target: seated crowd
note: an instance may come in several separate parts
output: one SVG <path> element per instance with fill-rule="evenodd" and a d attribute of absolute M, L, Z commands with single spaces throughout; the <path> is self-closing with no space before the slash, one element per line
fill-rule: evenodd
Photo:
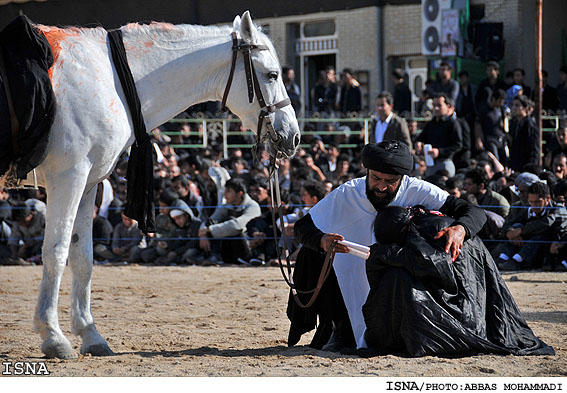
<path fill-rule="evenodd" d="M 93 219 L 93 247 L 95 260 L 99 262 L 123 262 L 149 264 L 180 264 L 213 265 L 227 263 L 249 265 L 276 264 L 279 248 L 287 247 L 292 253 L 300 246 L 293 238 L 293 225 L 309 208 L 338 186 L 354 178 L 367 175 L 360 158 L 365 136 L 354 133 L 332 133 L 328 135 L 303 134 L 301 147 L 293 158 L 281 160 L 279 168 L 281 204 L 288 244 L 274 242 L 271 195 L 268 184 L 269 155 L 260 149 L 257 158 L 252 157 L 250 149 L 229 148 L 229 159 L 223 159 L 221 142 L 212 141 L 207 148 L 173 147 L 194 142 L 188 124 L 184 124 L 171 137 L 157 129 L 152 132 L 156 155 L 155 170 L 156 232 L 144 236 L 136 222 L 121 213 L 126 200 L 127 152 L 123 155 L 111 176 L 99 185 Z M 432 120 L 407 119 L 396 115 L 393 95 L 384 91 L 377 96 L 375 117 L 368 130 L 370 143 L 394 138 L 410 145 L 415 161 L 415 169 L 410 175 L 429 181 L 458 197 L 480 206 L 487 212 L 488 221 L 479 235 L 496 260 L 500 270 L 545 268 L 551 270 L 567 270 L 567 211 L 564 206 L 567 195 L 567 123 L 561 123 L 554 136 L 545 142 L 543 153 L 539 151 L 539 132 L 533 117 L 533 102 L 520 93 L 512 98 L 496 86 L 478 103 L 475 118 L 465 117 L 455 111 L 457 104 L 450 94 L 440 91 L 431 96 Z M 0 264 L 22 264 L 41 263 L 41 244 L 43 235 L 46 194 L 41 190 L 0 190 Z M 510 106 L 511 119 L 505 127 L 505 104 Z M 229 143 L 249 143 L 244 133 Z M 324 129 L 341 129 L 341 124 L 328 122 Z M 539 154 L 544 156 L 543 167 L 539 166 Z M 346 143 L 357 148 L 338 148 Z M 304 130 L 313 129 L 307 123 Z"/>

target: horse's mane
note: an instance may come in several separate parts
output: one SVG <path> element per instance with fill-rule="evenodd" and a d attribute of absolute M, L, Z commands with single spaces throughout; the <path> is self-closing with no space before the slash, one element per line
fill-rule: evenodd
<path fill-rule="evenodd" d="M 170 40 L 177 40 L 186 39 L 187 36 L 198 38 L 198 37 L 223 36 L 228 36 L 232 31 L 232 26 L 207 26 L 184 24 L 174 24 L 159 22 L 151 22 L 150 24 L 130 23 L 121 27 L 122 30 L 149 36 L 155 33 L 159 33 L 161 37 Z"/>

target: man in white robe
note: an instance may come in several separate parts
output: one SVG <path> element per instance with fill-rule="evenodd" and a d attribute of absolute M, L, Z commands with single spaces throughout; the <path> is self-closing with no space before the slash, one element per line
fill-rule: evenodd
<path fill-rule="evenodd" d="M 308 248 L 323 256 L 334 241 L 344 240 L 368 246 L 376 242 L 373 233 L 372 226 L 378 210 L 386 206 L 410 206 L 421 205 L 431 210 L 438 210 L 456 219 L 451 226 L 440 231 L 436 237 L 446 237 L 446 251 L 456 260 L 465 239 L 475 235 L 483 227 L 486 217 L 482 210 L 454 197 L 431 183 L 407 176 L 413 167 L 413 158 L 407 146 L 399 141 L 386 141 L 375 144 L 369 144 L 364 147 L 362 160 L 368 176 L 349 181 L 338 188 L 312 208 L 308 214 L 295 224 L 296 238 Z M 332 320 L 333 333 L 327 343 L 322 346 L 324 350 L 338 351 L 345 346 L 352 346 L 347 338 L 351 333 L 338 331 L 352 327 L 356 348 L 365 348 L 364 332 L 366 328 L 362 312 L 369 290 L 364 260 L 349 254 L 346 246 L 337 244 L 335 248 L 336 254 L 333 267 L 342 297 L 324 294 L 339 293 L 331 290 L 322 291 L 313 310 L 319 317 L 319 330 L 325 329 L 325 324 Z M 288 345 L 294 345 L 302 334 L 310 329 L 311 322 L 306 323 L 309 310 L 298 311 L 290 295 L 288 315 L 292 323 Z M 301 275 L 304 267 L 300 264 L 317 263 L 315 255 L 306 250 L 305 257 L 298 256 L 296 264 L 296 275 Z M 315 338 L 320 342 L 311 344 L 318 348 L 329 335 L 319 331 Z M 342 320 L 340 309 L 345 307 L 348 314 L 349 323 Z M 304 283 L 314 281 L 303 277 L 294 277 L 294 281 Z M 335 280 L 328 280 L 327 286 L 334 285 Z M 314 285 L 300 289 L 309 291 Z M 332 315 L 323 310 L 333 310 Z"/>

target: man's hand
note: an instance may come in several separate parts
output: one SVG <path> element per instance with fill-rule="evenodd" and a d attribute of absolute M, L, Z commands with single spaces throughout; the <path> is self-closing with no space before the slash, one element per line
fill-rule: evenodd
<path fill-rule="evenodd" d="M 477 138 L 476 141 L 476 149 L 479 150 L 484 150 L 484 147 L 483 142 L 481 138 Z"/>
<path fill-rule="evenodd" d="M 198 235 L 200 239 L 199 242 L 199 247 L 204 251 L 208 253 L 211 249 L 210 242 L 208 235 L 210 231 L 208 227 L 199 228 Z"/>
<path fill-rule="evenodd" d="M 423 152 L 423 142 L 416 142 L 415 148 L 415 152 L 418 154 L 422 154 Z"/>
<path fill-rule="evenodd" d="M 437 158 L 439 155 L 439 149 L 437 148 L 433 148 L 427 153 L 430 155 L 434 158 Z"/>
<path fill-rule="evenodd" d="M 550 247 L 550 253 L 553 254 L 558 254 L 559 251 L 562 247 L 563 249 L 564 244 L 559 242 L 553 242 Z"/>
<path fill-rule="evenodd" d="M 204 251 L 208 253 L 211 250 L 210 241 L 209 239 L 205 237 L 206 238 L 200 238 L 199 243 L 199 247 Z"/>
<path fill-rule="evenodd" d="M 294 236 L 294 223 L 290 224 L 289 224 L 285 227 L 285 231 L 286 235 L 291 237 Z"/>
<path fill-rule="evenodd" d="M 325 234 L 321 239 L 320 243 L 320 247 L 327 253 L 329 249 L 334 241 L 340 241 L 345 240 L 343 236 L 335 233 L 331 233 L 329 234 Z M 348 253 L 349 251 L 348 247 L 344 245 L 338 244 L 336 244 L 335 248 L 335 252 L 338 253 Z"/>
<path fill-rule="evenodd" d="M 453 226 L 441 229 L 436 235 L 433 239 L 438 239 L 444 236 L 447 238 L 446 246 L 445 247 L 445 251 L 451 255 L 453 263 L 456 260 L 462 250 L 464 239 L 466 235 L 466 231 L 462 225 Z"/>
<path fill-rule="evenodd" d="M 522 228 L 515 228 L 511 229 L 506 232 L 506 236 L 508 239 L 509 240 L 517 240 L 521 239 L 522 232 Z"/>

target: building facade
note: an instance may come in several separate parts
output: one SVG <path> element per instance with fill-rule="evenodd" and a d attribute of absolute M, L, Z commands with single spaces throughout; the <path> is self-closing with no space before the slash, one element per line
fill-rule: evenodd
<path fill-rule="evenodd" d="M 324 3 L 313 1 L 271 3 L 258 0 L 250 0 L 246 6 L 257 23 L 262 25 L 273 41 L 280 56 L 281 63 L 295 68 L 298 83 L 301 87 L 305 107 L 309 109 L 309 93 L 317 81 L 319 72 L 331 64 L 339 72 L 346 67 L 352 68 L 362 87 L 364 109 L 374 111 L 374 97 L 382 90 L 391 90 L 393 86 L 391 75 L 393 68 L 403 68 L 415 102 L 418 100 L 426 80 L 433 77 L 441 56 L 423 56 L 422 27 L 425 0 L 381 0 L 375 1 L 355 0 L 347 2 L 328 0 Z M 19 13 L 25 13 L 38 23 L 66 25 L 71 24 L 87 25 L 95 23 L 110 28 L 134 21 L 162 20 L 177 23 L 216 24 L 231 23 L 235 15 L 243 13 L 242 6 L 228 0 L 179 2 L 175 1 L 156 2 L 148 0 L 126 0 L 118 3 L 107 0 L 92 0 L 88 2 L 72 0 L 0 4 L 0 28 Z M 526 71 L 526 83 L 533 87 L 535 75 L 535 0 L 436 0 L 448 4 L 466 4 L 469 11 L 468 25 L 472 26 L 477 22 L 502 23 L 504 52 L 500 62 L 504 71 L 519 67 Z M 567 53 L 562 53 L 562 37 L 567 29 L 567 10 L 564 0 L 543 0 L 543 68 L 549 72 L 549 83 L 554 86 L 559 82 L 558 69 L 566 61 Z M 485 59 L 472 59 L 470 55 L 468 59 L 452 58 L 457 70 L 466 69 L 473 75 L 473 81 L 483 79 Z"/>

